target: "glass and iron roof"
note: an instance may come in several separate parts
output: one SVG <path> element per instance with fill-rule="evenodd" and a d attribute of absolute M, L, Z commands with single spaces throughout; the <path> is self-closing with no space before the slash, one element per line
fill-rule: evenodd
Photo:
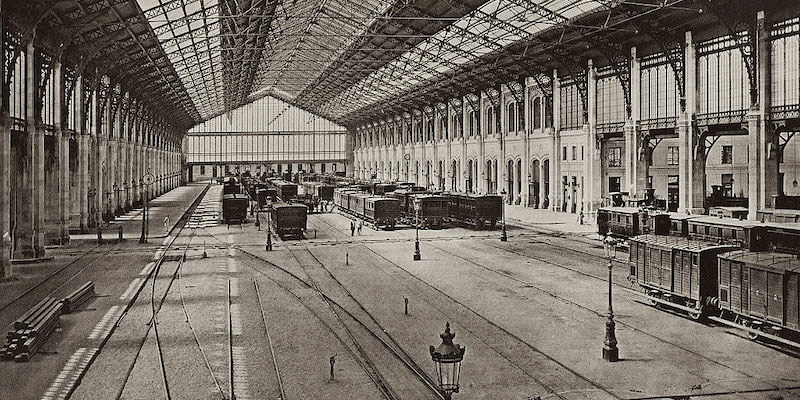
<path fill-rule="evenodd" d="M 184 130 L 268 95 L 343 125 L 350 125 L 403 97 L 404 107 L 418 99 L 429 101 L 433 88 L 450 95 L 465 91 L 461 75 L 475 76 L 473 93 L 506 77 L 491 71 L 494 66 L 511 62 L 534 53 L 518 53 L 517 48 L 535 48 L 545 42 L 558 45 L 577 35 L 610 33 L 617 20 L 629 21 L 637 15 L 662 10 L 691 12 L 696 10 L 677 7 L 683 0 L 414 0 L 117 0 L 112 2 L 92 0 L 57 0 L 55 6 L 37 5 L 49 33 L 60 37 L 65 52 L 98 73 L 105 73 L 128 87 L 143 100 L 154 100 L 169 119 Z M 20 13 L 31 9 L 19 5 Z M 559 32 L 543 39 L 544 33 Z"/>

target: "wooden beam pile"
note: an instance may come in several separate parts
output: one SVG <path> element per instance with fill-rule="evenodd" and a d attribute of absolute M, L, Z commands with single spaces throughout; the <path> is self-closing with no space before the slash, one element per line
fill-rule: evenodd
<path fill-rule="evenodd" d="M 73 312 L 78 309 L 81 305 L 94 296 L 94 285 L 93 281 L 88 281 L 88 282 L 73 292 L 63 299 L 64 307 L 64 314 Z"/>
<path fill-rule="evenodd" d="M 14 323 L 13 330 L 8 332 L 6 337 L 7 341 L 6 346 L 0 349 L 0 359 L 7 360 L 28 361 L 43 344 L 58 324 L 59 318 L 62 313 L 63 306 L 63 302 L 50 297 L 46 297 L 35 306 L 28 311 Z"/>

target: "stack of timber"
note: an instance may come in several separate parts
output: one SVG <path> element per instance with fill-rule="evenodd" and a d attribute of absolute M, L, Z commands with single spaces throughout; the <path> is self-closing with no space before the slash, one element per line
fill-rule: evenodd
<path fill-rule="evenodd" d="M 46 297 L 16 321 L 13 326 L 14 330 L 7 332 L 7 345 L 0 350 L 0 359 L 9 360 L 13 359 L 17 361 L 28 361 L 38 350 L 46 340 L 58 324 L 59 317 L 62 313 L 63 305 L 62 301 L 57 300 L 51 297 Z"/>
<path fill-rule="evenodd" d="M 63 299 L 64 309 L 64 314 L 73 312 L 78 309 L 81 305 L 94 296 L 94 285 L 93 281 L 89 281 Z"/>

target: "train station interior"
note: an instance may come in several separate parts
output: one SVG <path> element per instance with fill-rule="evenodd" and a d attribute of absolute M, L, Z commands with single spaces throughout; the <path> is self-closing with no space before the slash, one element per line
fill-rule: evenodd
<path fill-rule="evenodd" d="M 472 399 L 739 399 L 800 400 L 800 183 L 800 20 L 800 2 L 787 0 L 0 0 L 0 328 L 0 400 Z"/>

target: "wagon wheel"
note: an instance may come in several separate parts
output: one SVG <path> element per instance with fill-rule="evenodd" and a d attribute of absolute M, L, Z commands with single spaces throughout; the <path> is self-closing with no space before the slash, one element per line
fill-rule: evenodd
<path fill-rule="evenodd" d="M 759 325 L 752 324 L 752 322 L 746 320 L 742 323 L 744 327 L 745 327 L 759 331 L 761 330 L 761 326 Z M 749 331 L 746 331 L 748 339 L 753 340 L 759 339 L 760 334 Z"/>
<path fill-rule="evenodd" d="M 652 307 L 659 308 L 659 307 L 661 303 L 654 299 L 659 297 L 649 292 L 647 294 L 648 298 L 648 302 Z"/>
<path fill-rule="evenodd" d="M 482 219 L 478 219 L 476 225 L 477 225 L 477 229 L 482 230 L 483 228 L 483 221 Z"/>
<path fill-rule="evenodd" d="M 705 311 L 703 306 L 699 306 L 699 303 L 689 300 L 686 301 L 686 306 L 695 310 L 693 311 L 689 311 L 688 314 L 691 319 L 697 321 L 701 319 L 705 315 Z"/>

